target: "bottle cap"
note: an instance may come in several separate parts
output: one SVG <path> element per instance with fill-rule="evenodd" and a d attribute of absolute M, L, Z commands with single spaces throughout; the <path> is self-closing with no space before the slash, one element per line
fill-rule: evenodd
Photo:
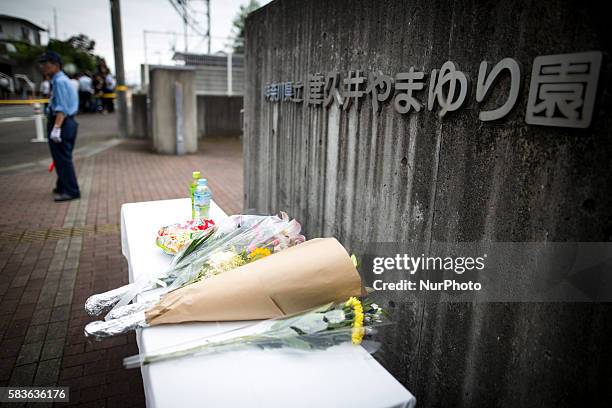
<path fill-rule="evenodd" d="M 206 186 L 207 184 L 207 179 L 203 178 L 200 178 L 197 183 L 199 187 L 200 186 Z"/>
<path fill-rule="evenodd" d="M 192 174 L 192 178 L 195 179 L 199 179 L 201 176 L 201 172 L 199 171 L 193 171 Z"/>

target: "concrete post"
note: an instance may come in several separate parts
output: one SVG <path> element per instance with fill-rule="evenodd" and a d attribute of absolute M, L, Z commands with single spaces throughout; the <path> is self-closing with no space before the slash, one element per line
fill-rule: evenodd
<path fill-rule="evenodd" d="M 113 36 L 116 78 L 117 84 L 115 90 L 117 97 L 117 103 L 118 125 L 120 137 L 125 138 L 128 136 L 127 101 L 124 68 L 122 41 L 121 16 L 120 9 L 120 0 L 111 0 L 111 16 Z"/>
<path fill-rule="evenodd" d="M 184 127 L 184 118 L 183 95 L 183 89 L 181 84 L 178 80 L 175 83 L 175 97 L 176 119 L 176 154 L 181 155 L 185 154 Z"/>
<path fill-rule="evenodd" d="M 227 55 L 227 94 L 228 96 L 232 96 L 233 91 L 232 82 L 232 71 L 233 67 L 232 66 L 232 61 L 233 55 L 230 51 Z"/>
<path fill-rule="evenodd" d="M 197 151 L 197 128 L 196 115 L 195 72 L 192 67 L 156 67 L 150 69 L 150 92 L 151 132 L 154 152 L 172 154 L 192 153 Z"/>
<path fill-rule="evenodd" d="M 45 135 L 45 125 L 44 127 L 45 118 L 43 112 L 42 107 L 40 103 L 34 103 L 33 105 L 35 126 L 36 132 L 36 138 L 32 139 L 31 138 L 31 142 L 47 142 Z"/>

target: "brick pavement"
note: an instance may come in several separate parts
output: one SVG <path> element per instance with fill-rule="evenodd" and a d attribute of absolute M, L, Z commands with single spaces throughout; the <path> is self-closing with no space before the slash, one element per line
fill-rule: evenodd
<path fill-rule="evenodd" d="M 122 407 L 145 405 L 140 370 L 123 370 L 122 359 L 137 352 L 134 335 L 125 335 L 97 343 L 88 341 L 83 336 L 83 326 L 91 320 L 83 310 L 84 301 L 90 295 L 127 283 L 127 264 L 121 254 L 119 225 L 121 203 L 186 197 L 191 171 L 198 169 L 209 179 L 215 201 L 228 213 L 236 213 L 242 210 L 242 151 L 238 141 L 219 141 L 202 142 L 200 153 L 181 157 L 156 155 L 149 152 L 144 141 L 128 141 L 94 156 L 77 161 L 77 172 L 82 190 L 82 199 L 67 203 L 53 203 L 50 191 L 54 184 L 54 175 L 39 171 L 0 176 L 1 197 L 0 228 L 0 386 L 15 385 L 62 385 L 71 387 L 70 406 Z"/>

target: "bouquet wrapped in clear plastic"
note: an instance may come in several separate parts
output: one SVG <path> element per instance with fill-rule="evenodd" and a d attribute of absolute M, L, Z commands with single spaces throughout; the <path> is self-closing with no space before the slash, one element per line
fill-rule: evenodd
<path fill-rule="evenodd" d="M 158 230 L 156 238 L 156 245 L 168 254 L 175 255 L 186 247 L 197 234 L 210 228 L 215 224 L 213 220 L 209 219 L 193 219 L 181 223 L 177 223 L 162 227 Z"/>
<path fill-rule="evenodd" d="M 85 327 L 85 335 L 98 338 L 103 338 L 126 332 L 139 327 L 188 322 L 262 320 L 290 315 L 330 302 L 338 302 L 353 296 L 360 296 L 363 292 L 361 278 L 352 259 L 341 244 L 335 238 L 317 238 L 265 257 L 257 248 L 248 254 L 260 258 L 222 273 L 213 275 L 173 291 L 141 308 L 131 305 L 125 306 L 126 313 L 111 313 L 109 320 L 92 322 Z M 197 280 L 206 271 L 190 275 Z"/>
<path fill-rule="evenodd" d="M 324 349 L 347 342 L 357 345 L 361 344 L 366 337 L 374 333 L 374 327 L 387 323 L 387 313 L 368 299 L 360 300 L 354 296 L 340 303 L 331 303 L 303 312 L 279 318 L 266 320 L 255 325 L 164 349 L 154 352 L 132 356 L 124 359 L 125 368 L 131 368 L 175 358 L 231 351 L 248 347 L 269 348 L 286 348 L 303 351 Z M 367 348 L 372 352 L 376 350 L 370 342 Z"/>
<path fill-rule="evenodd" d="M 106 320 L 134 313 L 150 305 L 151 299 L 129 305 L 138 295 L 151 292 L 158 298 L 185 285 L 199 281 L 297 244 L 305 240 L 304 236 L 300 235 L 301 225 L 295 220 L 289 220 L 288 215 L 282 212 L 280 216 L 263 216 L 237 215 L 231 216 L 215 225 L 194 234 L 188 245 L 175 255 L 170 266 L 161 273 L 143 277 L 135 282 L 88 298 L 85 304 L 85 310 L 91 316 L 97 316 L 112 307 L 112 311 L 106 316 Z"/>

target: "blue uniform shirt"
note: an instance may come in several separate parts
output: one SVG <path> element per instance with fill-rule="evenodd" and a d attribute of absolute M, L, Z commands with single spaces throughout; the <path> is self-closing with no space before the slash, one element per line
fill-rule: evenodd
<path fill-rule="evenodd" d="M 52 77 L 52 96 L 50 100 L 50 105 L 51 113 L 62 112 L 67 116 L 74 115 L 78 110 L 78 106 L 79 102 L 78 98 L 78 94 L 72 85 L 70 80 L 63 71 L 59 71 Z"/>

